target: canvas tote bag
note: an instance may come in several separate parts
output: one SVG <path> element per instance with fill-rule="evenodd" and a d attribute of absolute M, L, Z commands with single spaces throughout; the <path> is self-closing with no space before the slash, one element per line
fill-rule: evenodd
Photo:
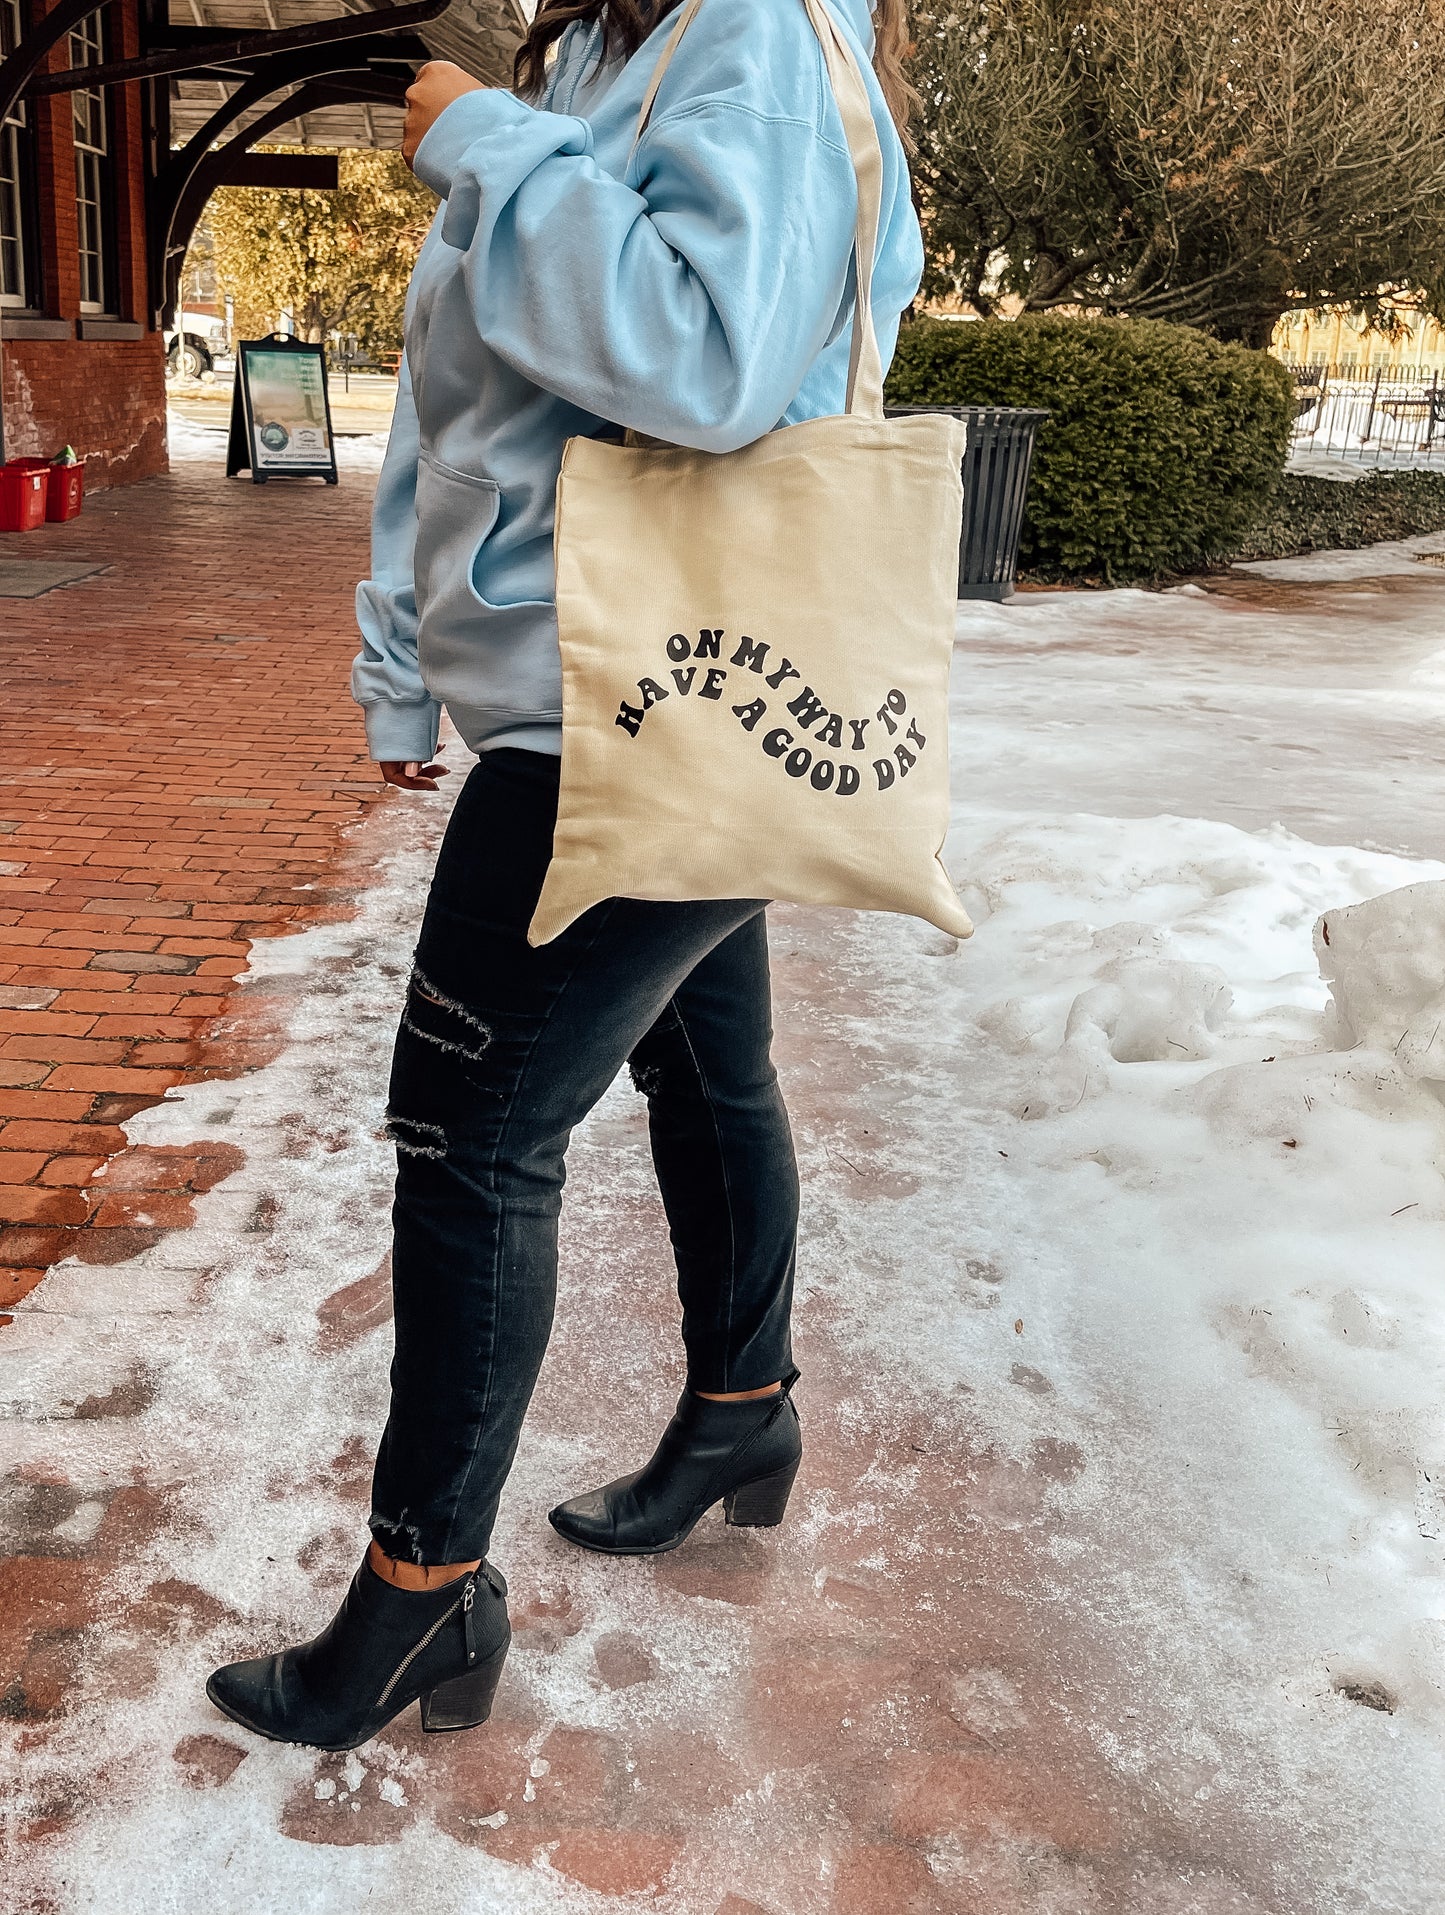
<path fill-rule="evenodd" d="M 563 733 L 559 808 L 553 854 L 528 935 L 533 946 L 548 942 L 594 904 L 616 896 L 652 900 L 761 898 L 911 913 L 961 937 L 972 929 L 939 857 L 948 822 L 947 688 L 954 633 L 964 425 L 942 414 L 883 418 L 881 361 L 868 298 L 881 209 L 882 157 L 863 79 L 853 54 L 820 0 L 779 0 L 805 5 L 823 50 L 858 181 L 855 311 L 845 413 L 780 428 L 733 453 L 574 438 L 565 447 L 556 500 L 556 600 L 563 669 Z M 638 119 L 642 137 L 663 72 L 702 0 L 687 0 Z"/>

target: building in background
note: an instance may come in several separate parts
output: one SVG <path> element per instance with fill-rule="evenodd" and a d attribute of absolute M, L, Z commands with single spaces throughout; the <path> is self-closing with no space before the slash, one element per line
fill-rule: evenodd
<path fill-rule="evenodd" d="M 7 455 L 52 454 L 69 441 L 89 454 L 91 483 L 103 484 L 157 470 L 165 461 L 163 368 L 158 336 L 150 323 L 144 236 L 147 144 L 154 136 L 142 87 L 22 95 L 7 114 L 0 149 L 0 345 Z M 141 42 L 137 0 L 113 0 L 61 39 L 52 64 L 74 67 L 134 56 Z M 0 0 L 0 46 L 8 57 L 22 44 L 28 22 L 23 0 Z"/>
<path fill-rule="evenodd" d="M 1271 349 L 1285 364 L 1298 368 L 1325 369 L 1333 381 L 1371 380 L 1377 372 L 1388 382 L 1416 380 L 1427 383 L 1445 375 L 1445 327 L 1418 311 L 1402 307 L 1396 311 L 1398 324 L 1388 333 L 1367 327 L 1365 322 L 1344 309 L 1324 309 L 1286 314 L 1277 325 Z"/>
<path fill-rule="evenodd" d="M 86 458 L 88 486 L 124 483 L 165 468 L 165 326 L 177 298 L 186 243 L 216 185 L 323 186 L 335 184 L 334 148 L 398 145 L 404 92 L 421 59 L 452 58 L 485 80 L 506 80 L 524 16 L 519 0 L 416 0 L 402 5 L 358 5 L 356 0 L 75 0 L 0 0 L 0 448 L 5 456 L 51 456 L 69 442 Z M 248 148 L 278 135 L 317 154 L 254 154 Z"/>

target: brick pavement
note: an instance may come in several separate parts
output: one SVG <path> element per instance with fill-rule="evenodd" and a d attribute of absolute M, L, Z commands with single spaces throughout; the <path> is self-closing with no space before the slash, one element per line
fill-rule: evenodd
<path fill-rule="evenodd" d="M 34 601 L 0 600 L 0 1081 L 0 1310 L 29 1293 L 51 1263 L 71 1253 L 96 1263 L 129 1257 L 190 1217 L 190 1199 L 235 1166 L 224 1144 L 197 1153 L 125 1151 L 124 1120 L 186 1080 L 243 1069 L 262 1032 L 220 1028 L 250 940 L 345 910 L 326 880 L 340 834 L 382 796 L 367 767 L 359 716 L 347 693 L 353 583 L 365 564 L 365 475 L 338 487 L 232 484 L 195 465 L 91 499 L 81 520 L 0 539 L 3 556 L 104 561 L 105 572 Z"/>
<path fill-rule="evenodd" d="M 187 1907 L 204 1879 L 207 1907 L 347 1908 L 369 1895 L 498 1910 L 656 1907 L 660 1915 L 1303 1915 L 1312 1894 L 1318 1787 L 1263 1760 L 1236 1646 L 1249 1609 L 1223 1612 L 1224 1644 L 1177 1671 L 1161 1667 L 1152 1618 L 1182 1600 L 1175 1565 L 1103 1551 L 1097 1507 L 1116 1464 L 1086 1418 L 1052 1420 L 1078 1386 L 1067 1351 L 1031 1320 L 1025 1341 L 1019 1273 L 994 1262 L 987 1183 L 992 1139 L 933 1133 L 940 1106 L 914 1094 L 939 1070 L 898 1012 L 900 946 L 850 944 L 821 912 L 774 914 L 780 1060 L 810 1199 L 800 1323 L 807 1475 L 784 1529 L 747 1533 L 710 1518 L 684 1551 L 628 1565 L 567 1551 L 544 1522 L 557 1497 L 643 1456 L 670 1404 L 677 1353 L 670 1257 L 645 1154 L 645 1118 L 623 1093 L 573 1152 L 561 1318 L 510 1490 L 499 1552 L 517 1634 L 497 1710 L 485 1734 L 426 1737 L 412 1710 L 354 1759 L 275 1748 L 240 1734 L 203 1699 L 202 1673 L 217 1660 L 291 1639 L 330 1612 L 363 1536 L 370 1454 L 384 1402 L 386 1180 L 364 1148 L 423 862 L 385 922 L 364 859 L 422 833 L 427 805 L 377 816 L 354 857 L 338 859 L 341 834 L 377 797 L 349 699 L 350 585 L 363 560 L 362 489 L 231 487 L 192 470 L 103 498 L 78 525 L 7 542 L 33 556 L 83 554 L 107 561 L 100 577 L 33 603 L 0 602 L 0 1139 L 10 1295 L 28 1288 L 48 1259 L 128 1263 L 109 1272 L 57 1271 L 13 1327 L 12 1451 L 0 1476 L 0 1840 L 9 1909 Z M 237 1076 L 280 1045 L 271 1035 L 303 1003 L 318 1014 L 310 1059 L 230 1132 L 252 1154 L 203 1246 L 179 1236 L 138 1257 L 243 1159 L 202 1109 L 176 1149 L 126 1148 L 121 1123 L 173 1083 Z M 369 923 L 319 969 L 232 991 L 249 939 L 352 912 L 354 888 Z M 908 1295 L 913 1263 L 938 1265 L 957 1291 L 956 1313 L 899 1312 L 896 1346 L 859 1330 Z M 966 1315 L 988 1360 L 950 1383 L 911 1354 L 923 1338 L 958 1337 Z M 1010 1393 L 1038 1412 L 1038 1432 L 1018 1453 L 989 1435 L 998 1399 Z M 969 1194 L 935 1241 L 907 1199 L 944 1184 Z"/>

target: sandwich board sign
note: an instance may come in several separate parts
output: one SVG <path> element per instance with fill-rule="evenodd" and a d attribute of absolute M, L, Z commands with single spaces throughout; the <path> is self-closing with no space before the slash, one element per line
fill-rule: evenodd
<path fill-rule="evenodd" d="M 258 485 L 273 477 L 321 477 L 331 484 L 338 483 L 323 346 L 277 333 L 262 339 L 238 342 L 227 463 L 228 478 L 248 469 Z"/>

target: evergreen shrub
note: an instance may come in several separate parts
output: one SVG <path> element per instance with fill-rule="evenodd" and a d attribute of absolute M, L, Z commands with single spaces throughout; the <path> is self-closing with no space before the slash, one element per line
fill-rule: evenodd
<path fill-rule="evenodd" d="M 1156 321 L 1070 318 L 1042 314 L 1014 320 L 956 321 L 922 318 L 902 327 L 886 393 L 893 404 L 1046 407 L 1052 416 L 1039 429 L 1020 557 L 1021 569 L 1042 580 L 1140 581 L 1193 569 L 1235 549 L 1263 516 L 1283 468 L 1294 410 L 1294 385 L 1288 370 L 1262 352 L 1220 342 L 1195 329 Z"/>
<path fill-rule="evenodd" d="M 1427 471 L 1375 472 L 1352 482 L 1287 472 L 1256 522 L 1248 530 L 1231 556 L 1244 559 L 1287 557 L 1318 550 L 1358 548 L 1380 542 L 1445 530 L 1445 474 Z"/>

